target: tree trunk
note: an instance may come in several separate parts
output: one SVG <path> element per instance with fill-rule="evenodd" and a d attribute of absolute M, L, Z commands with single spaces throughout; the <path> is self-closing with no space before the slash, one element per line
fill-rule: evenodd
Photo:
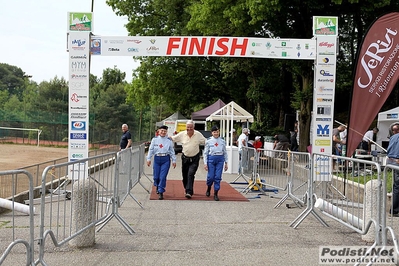
<path fill-rule="evenodd" d="M 303 152 L 307 152 L 307 147 L 311 144 L 310 139 L 311 111 L 312 113 L 313 103 L 313 99 L 314 98 L 310 97 L 308 99 L 304 100 L 301 104 L 300 108 L 298 121 L 299 123 L 298 128 L 299 126 L 299 151 Z M 311 79 L 308 77 L 303 76 L 302 79 L 302 86 L 303 90 L 313 90 L 312 87 Z"/>

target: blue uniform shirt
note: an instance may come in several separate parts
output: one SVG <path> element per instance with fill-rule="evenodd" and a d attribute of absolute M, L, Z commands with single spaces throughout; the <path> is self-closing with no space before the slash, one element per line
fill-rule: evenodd
<path fill-rule="evenodd" d="M 387 150 L 387 156 L 388 158 L 392 158 L 399 159 L 399 133 L 398 133 L 394 135 L 390 138 L 389 144 Z"/>
<path fill-rule="evenodd" d="M 161 154 L 168 154 L 172 157 L 172 162 L 175 163 L 176 161 L 176 157 L 175 152 L 173 147 L 173 143 L 166 135 L 165 137 L 157 136 L 152 139 L 147 157 L 147 161 L 150 161 L 152 156 L 154 155 Z"/>
<path fill-rule="evenodd" d="M 224 157 L 224 161 L 227 162 L 228 158 L 226 148 L 225 140 L 219 137 L 217 138 L 212 137 L 208 138 L 205 144 L 204 152 L 203 154 L 203 158 L 204 164 L 208 164 L 207 163 L 208 156 L 219 155 L 223 155 Z"/>

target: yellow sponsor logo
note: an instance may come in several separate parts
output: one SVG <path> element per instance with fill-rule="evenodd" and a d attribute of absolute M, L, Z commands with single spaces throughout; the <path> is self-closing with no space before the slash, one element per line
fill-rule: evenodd
<path fill-rule="evenodd" d="M 331 140 L 317 140 L 319 139 L 315 140 L 315 145 L 318 146 L 330 146 L 331 144 Z"/>

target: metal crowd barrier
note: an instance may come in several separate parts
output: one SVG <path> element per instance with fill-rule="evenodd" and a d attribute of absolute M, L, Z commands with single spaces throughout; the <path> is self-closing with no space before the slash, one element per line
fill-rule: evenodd
<path fill-rule="evenodd" d="M 33 194 L 33 178 L 31 174 L 24 170 L 14 170 L 10 171 L 4 171 L 0 172 L 0 179 L 5 178 L 12 181 L 9 184 L 14 190 L 19 180 L 23 179 L 27 179 L 25 183 L 28 185 L 24 188 L 30 192 L 27 196 L 29 200 L 29 206 L 24 205 L 16 201 L 16 198 L 21 197 L 23 195 L 14 194 L 9 198 L 11 200 L 0 198 L 0 206 L 5 209 L 9 209 L 12 210 L 2 214 L 2 223 L 0 237 L 0 251 L 4 250 L 0 258 L 0 265 L 6 261 L 12 250 L 17 249 L 20 245 L 24 246 L 25 250 L 19 250 L 21 254 L 26 254 L 26 261 L 25 265 L 34 265 L 34 217 Z M 22 237 L 26 237 L 26 235 L 30 235 L 28 240 L 23 240 Z M 6 247 L 1 246 L 3 243 L 11 243 Z M 12 229 L 11 234 L 8 229 L 11 227 Z M 20 213 L 26 214 L 21 217 Z"/>
<path fill-rule="evenodd" d="M 140 179 L 144 173 L 145 153 L 145 146 L 142 144 L 120 152 L 104 153 L 77 161 L 50 164 L 43 169 L 40 187 L 35 188 L 34 177 L 27 170 L 17 170 L 0 172 L 0 179 L 6 179 L 13 192 L 10 203 L 6 200 L 0 198 L 0 204 L 12 204 L 6 206 L 10 208 L 16 205 L 23 208 L 25 212 L 29 212 L 29 219 L 24 219 L 16 215 L 14 210 L 10 214 L 12 232 L 11 243 L 5 250 L 0 259 L 0 264 L 6 260 L 12 249 L 19 244 L 23 244 L 27 250 L 17 254 L 27 254 L 26 265 L 35 265 L 39 264 L 46 265 L 44 258 L 45 251 L 47 246 L 46 241 L 49 236 L 54 247 L 60 247 L 90 229 L 97 226 L 97 231 L 101 230 L 111 219 L 116 218 L 131 235 L 135 232 L 132 227 L 119 215 L 118 210 L 126 197 L 130 196 L 143 208 L 140 202 L 132 195 L 131 190 L 136 184 L 141 184 L 145 188 Z M 34 203 L 40 203 L 39 231 L 39 236 L 35 238 L 34 227 Z M 75 219 L 80 209 L 92 210 L 93 215 L 86 217 L 84 221 Z M 34 239 L 39 243 L 39 258 L 34 262 Z M 92 189 L 93 198 L 78 199 L 80 196 L 87 197 L 83 194 L 78 192 Z M 29 241 L 18 239 L 17 235 L 25 236 L 29 234 Z M 8 234 L 1 234 L 0 239 L 5 239 Z M 35 194 L 40 193 L 40 198 L 34 199 Z M 28 176 L 29 181 L 23 180 L 24 175 Z M 37 164 L 35 173 L 41 168 Z M 29 192 L 17 194 L 20 190 Z M 8 212 L 4 212 L 3 216 L 7 218 Z M 10 243 L 6 239 L 0 243 Z M 24 202 L 30 206 L 19 203 Z M 18 218 L 18 226 L 15 225 Z M 22 233 L 28 229 L 31 231 Z M 29 220 L 29 224 L 25 223 Z"/>
<path fill-rule="evenodd" d="M 383 195 L 386 195 L 388 181 L 392 181 L 391 190 L 392 192 L 390 201 L 387 197 L 383 197 L 383 204 L 382 209 L 386 211 L 387 215 L 381 215 L 381 219 L 382 245 L 383 246 L 389 245 L 391 242 L 394 245 L 396 253 L 399 254 L 399 246 L 397 236 L 394 232 L 399 232 L 398 218 L 391 214 L 391 206 L 393 206 L 393 190 L 394 180 L 393 171 L 399 171 L 399 166 L 387 164 L 383 171 L 383 191 L 384 191 Z"/>
<path fill-rule="evenodd" d="M 44 264 L 45 242 L 47 236 L 50 236 L 53 243 L 56 247 L 61 246 L 81 234 L 86 230 L 101 223 L 99 230 L 109 221 L 115 217 L 125 228 L 131 235 L 135 232 L 123 219 L 118 213 L 118 198 L 120 190 L 118 186 L 119 172 L 120 163 L 115 164 L 115 160 L 119 161 L 117 153 L 109 153 L 80 160 L 46 167 L 42 175 L 42 192 L 40 210 L 39 259 L 35 262 Z M 95 184 L 96 192 L 94 201 L 87 200 L 87 202 L 94 202 L 95 206 L 86 206 L 87 209 L 95 209 L 95 214 L 92 219 L 85 221 L 78 221 L 73 219 L 73 210 L 84 207 L 76 205 L 80 203 L 74 200 L 74 194 L 85 188 L 87 179 Z M 58 188 L 58 185 L 62 180 L 68 181 L 63 183 L 64 190 Z M 116 167 L 109 167 L 114 164 Z"/>

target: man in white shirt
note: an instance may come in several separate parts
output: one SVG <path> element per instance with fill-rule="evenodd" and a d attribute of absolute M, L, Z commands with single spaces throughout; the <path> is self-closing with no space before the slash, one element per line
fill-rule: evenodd
<path fill-rule="evenodd" d="M 371 147 L 372 141 L 376 141 L 376 136 L 379 131 L 380 130 L 376 127 L 371 130 L 367 131 L 364 136 L 361 144 L 361 148 L 367 152 L 370 153 L 371 151 Z"/>
<path fill-rule="evenodd" d="M 181 132 L 174 136 L 170 137 L 173 142 L 182 142 L 182 178 L 183 185 L 185 189 L 185 197 L 190 199 L 194 193 L 194 188 L 193 190 L 195 175 L 199 165 L 200 155 L 200 150 L 199 145 L 202 144 L 204 145 L 206 141 L 205 137 L 198 131 L 194 129 L 194 121 L 190 120 L 186 122 L 186 130 Z"/>
<path fill-rule="evenodd" d="M 238 173 L 241 174 L 242 162 L 242 153 L 243 147 L 248 147 L 248 138 L 249 132 L 248 128 L 244 128 L 242 129 L 242 133 L 239 137 L 237 141 L 238 142 L 239 160 L 239 166 Z"/>

